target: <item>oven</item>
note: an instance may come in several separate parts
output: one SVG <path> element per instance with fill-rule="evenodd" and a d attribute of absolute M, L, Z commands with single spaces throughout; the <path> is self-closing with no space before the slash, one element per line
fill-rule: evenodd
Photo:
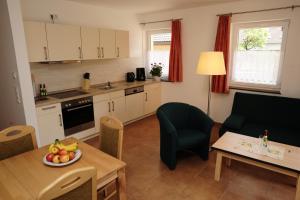
<path fill-rule="evenodd" d="M 85 97 L 87 98 L 82 98 L 68 101 L 62 102 L 62 111 L 64 127 L 65 136 L 67 136 L 95 127 L 94 115 L 93 106 L 93 101 L 92 97 Z"/>

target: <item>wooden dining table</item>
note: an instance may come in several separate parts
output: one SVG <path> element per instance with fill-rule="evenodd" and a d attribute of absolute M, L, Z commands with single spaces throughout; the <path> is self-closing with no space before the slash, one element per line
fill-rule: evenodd
<path fill-rule="evenodd" d="M 73 142 L 78 142 L 78 148 L 82 151 L 82 155 L 80 159 L 74 163 L 70 165 L 62 167 L 51 167 L 44 164 L 42 160 L 44 156 L 48 153 L 48 146 L 47 146 L 21 154 L 4 160 L 0 161 L 0 200 L 28 200 L 37 199 L 39 192 L 55 180 L 67 172 L 79 168 L 89 166 L 94 166 L 97 170 L 97 189 L 101 188 L 112 181 L 116 180 L 117 184 L 117 188 L 120 200 L 126 200 L 126 189 L 125 168 L 126 164 L 122 161 L 115 158 L 89 145 L 74 138 L 69 138 L 63 141 L 64 144 L 69 144 Z"/>

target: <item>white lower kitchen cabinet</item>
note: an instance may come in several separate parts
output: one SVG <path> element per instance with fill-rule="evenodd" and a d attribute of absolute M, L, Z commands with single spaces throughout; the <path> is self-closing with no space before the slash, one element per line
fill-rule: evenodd
<path fill-rule="evenodd" d="M 112 92 L 107 94 L 97 95 L 93 97 L 94 109 L 94 114 L 95 122 L 96 132 L 100 132 L 100 121 L 101 117 L 106 116 L 113 116 L 119 119 L 120 121 L 125 122 L 127 121 L 126 116 L 126 110 L 125 101 L 124 90 L 119 90 L 121 91 Z"/>
<path fill-rule="evenodd" d="M 127 121 L 126 111 L 126 107 L 125 96 L 122 97 L 114 98 L 111 99 L 112 108 L 111 112 L 112 116 L 113 116 L 119 119 L 120 121 L 125 122 Z"/>
<path fill-rule="evenodd" d="M 64 130 L 62 117 L 61 106 L 60 104 L 54 104 L 50 105 L 36 108 L 38 124 L 39 132 L 39 136 L 40 146 L 43 146 L 54 142 L 55 139 L 62 139 L 65 137 L 64 134 Z"/>
<path fill-rule="evenodd" d="M 140 92 L 142 93 L 138 93 L 126 96 L 126 109 L 127 121 L 130 121 L 138 118 L 143 116 L 144 114 L 144 102 L 145 96 L 144 92 Z"/>
<path fill-rule="evenodd" d="M 102 94 L 104 95 L 99 95 L 93 96 L 93 102 L 94 112 L 95 126 L 96 132 L 99 132 L 100 130 L 100 119 L 101 117 L 109 115 L 110 111 L 111 104 L 110 102 L 110 98 L 109 94 Z"/>
<path fill-rule="evenodd" d="M 146 85 L 144 88 L 145 97 L 144 114 L 147 115 L 155 112 L 157 109 L 161 104 L 161 84 L 159 83 L 155 83 L 157 84 Z"/>

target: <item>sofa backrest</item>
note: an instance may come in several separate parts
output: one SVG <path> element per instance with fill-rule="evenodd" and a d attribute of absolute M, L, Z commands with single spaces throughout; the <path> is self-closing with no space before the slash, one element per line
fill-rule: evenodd
<path fill-rule="evenodd" d="M 232 109 L 232 114 L 236 114 L 245 116 L 247 121 L 258 123 L 267 124 L 282 126 L 290 128 L 294 128 L 299 127 L 300 121 L 300 99 L 290 98 L 284 97 L 253 94 L 236 92 L 235 94 L 234 101 Z"/>

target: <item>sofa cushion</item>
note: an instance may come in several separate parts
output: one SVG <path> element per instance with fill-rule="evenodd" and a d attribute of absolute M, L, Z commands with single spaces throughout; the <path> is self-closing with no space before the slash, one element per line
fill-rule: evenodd
<path fill-rule="evenodd" d="M 224 124 L 226 127 L 236 130 L 238 130 L 242 128 L 246 119 L 244 116 L 237 114 L 232 114 L 225 120 Z"/>
<path fill-rule="evenodd" d="M 201 143 L 206 141 L 208 137 L 205 133 L 198 130 L 190 129 L 182 129 L 184 130 L 179 130 L 177 131 L 178 139 L 178 145 L 179 149 L 183 149 L 187 147 L 191 147 L 193 146 L 200 145 Z"/>

